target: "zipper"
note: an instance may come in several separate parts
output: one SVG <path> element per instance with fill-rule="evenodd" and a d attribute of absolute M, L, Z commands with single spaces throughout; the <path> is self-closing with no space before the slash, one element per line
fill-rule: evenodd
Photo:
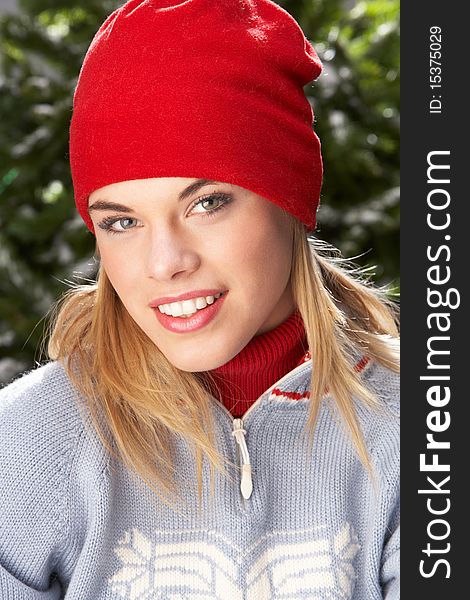
<path fill-rule="evenodd" d="M 233 421 L 233 429 L 232 433 L 240 449 L 241 476 L 240 487 L 241 493 L 245 500 L 249 499 L 253 491 L 252 474 L 249 454 L 245 437 L 246 431 L 243 427 L 243 420 L 239 418 L 235 418 Z"/>
<path fill-rule="evenodd" d="M 274 388 L 279 386 L 286 379 L 306 368 L 312 362 L 312 358 L 302 363 L 281 378 L 263 393 L 250 407 L 244 414 L 243 418 L 234 418 L 228 409 L 214 398 L 213 399 L 224 412 L 226 412 L 232 423 L 233 428 L 232 433 L 240 449 L 240 457 L 241 471 L 240 488 L 242 496 L 246 500 L 250 498 L 253 490 L 252 473 L 250 459 L 245 437 L 246 431 L 244 427 L 244 422 L 249 414 L 256 406 L 262 398 L 270 394 Z"/>
<path fill-rule="evenodd" d="M 224 412 L 226 412 L 232 423 L 233 428 L 232 433 L 240 449 L 240 456 L 241 474 L 240 487 L 241 493 L 244 499 L 250 499 L 253 489 L 251 463 L 245 437 L 246 431 L 243 425 L 249 413 L 253 410 L 263 397 L 270 394 L 273 389 L 281 384 L 283 380 L 304 369 L 312 361 L 310 360 L 300 364 L 294 369 L 282 377 L 263 393 L 250 407 L 244 414 L 243 418 L 234 418 L 228 409 L 214 398 L 213 399 Z"/>

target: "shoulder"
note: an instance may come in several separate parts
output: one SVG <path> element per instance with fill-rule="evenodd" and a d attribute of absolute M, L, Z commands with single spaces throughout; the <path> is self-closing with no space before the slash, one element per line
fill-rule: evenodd
<path fill-rule="evenodd" d="M 20 376 L 11 383 L 0 390 L 0 410 L 6 410 L 14 403 L 20 403 L 30 397 L 34 401 L 40 401 L 49 396 L 56 396 L 57 392 L 62 393 L 68 393 L 72 392 L 72 385 L 61 363 L 55 362 L 50 362 Z"/>
<path fill-rule="evenodd" d="M 17 488 L 21 481 L 29 481 L 29 489 L 36 494 L 40 494 L 41 490 L 67 487 L 67 480 L 78 463 L 77 458 L 83 455 L 85 449 L 89 460 L 89 471 L 103 470 L 104 453 L 100 448 L 92 428 L 88 427 L 89 417 L 85 403 L 73 386 L 61 364 L 53 362 L 25 374 L 0 391 L 0 453 L 1 457 L 0 476 L 6 486 L 9 481 L 11 491 Z"/>
<path fill-rule="evenodd" d="M 20 377 L 12 383 L 0 390 L 0 427 L 4 427 L 7 423 L 11 431 L 10 438 L 21 431 L 25 435 L 29 430 L 34 432 L 35 437 L 41 434 L 47 437 L 51 436 L 51 441 L 57 440 L 60 431 L 69 432 L 81 427 L 81 419 L 78 407 L 78 394 L 69 379 L 62 365 L 56 362 L 51 362 Z"/>
<path fill-rule="evenodd" d="M 101 483 L 106 476 L 107 455 L 92 429 L 88 427 L 89 416 L 86 411 L 85 403 L 73 386 L 61 364 L 50 363 L 21 377 L 0 391 L 0 531 L 0 559 L 11 574 L 21 580 L 24 573 L 42 572 L 40 577 L 49 578 L 49 569 L 59 569 L 58 565 L 71 561 L 91 519 L 88 511 L 94 510 Z"/>
<path fill-rule="evenodd" d="M 398 420 L 400 415 L 400 374 L 391 370 L 386 367 L 376 362 L 372 361 L 365 366 L 363 374 L 363 380 L 366 385 L 372 392 L 377 399 L 380 406 L 387 412 L 392 415 Z"/>
<path fill-rule="evenodd" d="M 364 370 L 363 381 L 376 399 L 376 404 L 372 406 L 367 406 L 362 403 L 358 403 L 357 412 L 363 433 L 373 461 L 383 479 L 390 485 L 394 487 L 398 486 L 400 463 L 400 375 L 393 371 L 375 362 L 371 362 Z"/>

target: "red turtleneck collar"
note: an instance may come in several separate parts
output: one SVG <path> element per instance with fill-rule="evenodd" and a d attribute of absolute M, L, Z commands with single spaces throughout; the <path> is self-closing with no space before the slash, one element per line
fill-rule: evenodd
<path fill-rule="evenodd" d="M 235 357 L 225 364 L 209 372 L 216 383 L 218 391 L 212 390 L 213 395 L 221 401 L 234 417 L 242 416 L 261 394 L 287 373 L 301 363 L 307 351 L 307 342 L 303 322 L 297 310 L 284 322 L 273 330 L 254 337 Z"/>

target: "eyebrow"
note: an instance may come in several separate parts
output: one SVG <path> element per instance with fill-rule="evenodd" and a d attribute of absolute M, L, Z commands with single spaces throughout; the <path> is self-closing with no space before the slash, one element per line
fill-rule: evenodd
<path fill-rule="evenodd" d="M 99 210 L 107 211 L 106 210 L 121 212 L 128 214 L 132 214 L 134 211 L 127 206 L 118 203 L 105 200 L 98 200 L 88 207 L 88 212 Z M 207 179 L 199 179 L 194 182 L 181 191 L 178 197 L 178 202 L 186 199 L 195 193 L 201 188 L 208 185 L 218 184 L 219 182 Z"/>

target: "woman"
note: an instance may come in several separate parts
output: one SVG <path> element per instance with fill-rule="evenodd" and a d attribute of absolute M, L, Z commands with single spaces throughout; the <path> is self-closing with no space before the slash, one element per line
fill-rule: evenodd
<path fill-rule="evenodd" d="M 300 598 L 373 600 L 398 598 L 398 381 L 397 332 L 393 312 L 375 291 L 343 272 L 335 261 L 310 248 L 307 235 L 314 227 L 321 183 L 320 145 L 312 127 L 312 112 L 302 88 L 321 73 L 319 60 L 294 19 L 270 0 L 131 0 L 110 16 L 97 33 L 86 56 L 75 93 L 70 142 L 70 156 L 77 209 L 96 238 L 101 265 L 97 284 L 72 290 L 58 311 L 49 346 L 52 362 L 11 384 L 1 394 L 2 474 L 1 480 L 0 597 L 15 599 Z"/>

